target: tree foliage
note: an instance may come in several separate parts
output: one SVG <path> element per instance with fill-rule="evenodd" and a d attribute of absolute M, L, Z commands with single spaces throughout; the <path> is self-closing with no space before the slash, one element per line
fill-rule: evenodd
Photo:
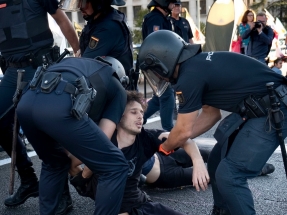
<path fill-rule="evenodd" d="M 144 16 L 148 13 L 149 13 L 149 10 L 147 9 L 143 9 L 138 12 L 137 16 L 134 21 L 134 27 L 135 25 L 133 32 L 133 42 L 134 44 L 141 43 L 142 43 L 142 25 Z"/>
<path fill-rule="evenodd" d="M 272 17 L 278 17 L 284 26 L 287 27 L 287 0 L 276 0 L 272 2 L 267 2 L 267 0 L 260 0 L 257 2 L 253 3 L 250 7 L 257 12 L 259 11 L 263 11 L 264 7 L 265 8 L 274 16 Z"/>

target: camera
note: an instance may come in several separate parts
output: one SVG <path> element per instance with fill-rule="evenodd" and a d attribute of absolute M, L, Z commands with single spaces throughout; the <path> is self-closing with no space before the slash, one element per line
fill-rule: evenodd
<path fill-rule="evenodd" d="M 256 28 L 261 28 L 262 23 L 259 21 L 255 21 L 257 22 L 253 22 L 255 23 L 254 28 L 255 28 L 258 29 Z"/>

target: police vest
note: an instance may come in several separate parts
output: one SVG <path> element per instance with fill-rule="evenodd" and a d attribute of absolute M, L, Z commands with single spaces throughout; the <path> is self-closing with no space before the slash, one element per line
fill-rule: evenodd
<path fill-rule="evenodd" d="M 107 88 L 105 83 L 113 76 L 119 80 L 117 74 L 111 67 L 104 63 L 93 59 L 85 58 L 80 58 L 68 57 L 64 59 L 59 63 L 53 65 L 48 68 L 47 72 L 59 72 L 62 74 L 62 78 L 72 84 L 77 78 L 84 76 L 89 87 L 93 87 L 97 92 L 96 98 L 93 102 L 88 115 L 93 121 L 98 122 L 101 118 L 102 114 L 104 110 L 107 99 Z"/>
<path fill-rule="evenodd" d="M 9 52 L 9 54 L 15 54 L 13 53 L 23 52 L 23 50 L 33 50 L 36 48 L 48 45 L 52 45 L 53 39 L 52 33 L 49 28 L 47 13 L 43 14 L 39 14 L 37 17 L 30 19 L 29 18 L 33 12 L 29 5 L 28 0 L 6 0 L 5 3 L 0 1 L 0 52 L 5 54 L 5 52 Z"/>
<path fill-rule="evenodd" d="M 127 40 L 124 48 L 122 52 L 117 56 L 116 56 L 111 53 L 106 54 L 108 55 L 115 58 L 120 61 L 124 68 L 127 76 L 128 74 L 129 76 L 130 69 L 134 68 L 133 67 L 133 58 L 132 53 L 133 49 L 132 42 L 132 37 L 129 28 L 128 29 L 126 18 L 124 14 L 119 11 L 115 10 L 112 11 L 112 12 L 108 14 L 102 22 L 104 22 L 104 20 L 112 20 L 118 23 L 120 26 L 124 35 L 124 38 L 127 38 Z M 95 24 L 91 24 L 90 29 L 87 31 L 83 31 L 81 35 L 80 42 L 80 49 L 83 54 L 88 45 L 90 41 L 91 36 L 97 26 L 96 22 Z"/>

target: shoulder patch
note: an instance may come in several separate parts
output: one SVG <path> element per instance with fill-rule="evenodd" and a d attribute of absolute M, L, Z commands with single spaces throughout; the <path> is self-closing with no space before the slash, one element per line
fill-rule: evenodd
<path fill-rule="evenodd" d="M 178 99 L 179 103 L 179 104 L 183 104 L 185 101 L 185 99 L 182 92 L 181 91 L 177 91 L 179 92 L 176 92 L 176 95 Z"/>
<path fill-rule="evenodd" d="M 91 49 L 95 49 L 99 41 L 99 39 L 93 36 L 90 38 L 89 47 Z"/>
<path fill-rule="evenodd" d="M 153 27 L 153 31 L 157 31 L 161 28 L 158 26 L 154 25 Z"/>

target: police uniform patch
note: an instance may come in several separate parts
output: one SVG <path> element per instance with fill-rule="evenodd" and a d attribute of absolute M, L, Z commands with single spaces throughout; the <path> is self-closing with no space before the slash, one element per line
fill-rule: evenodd
<path fill-rule="evenodd" d="M 153 27 L 153 31 L 157 31 L 161 28 L 158 26 L 154 25 Z"/>
<path fill-rule="evenodd" d="M 180 90 L 179 92 L 176 92 L 176 95 L 178 99 L 179 103 L 179 104 L 183 104 L 185 101 L 183 94 Z"/>
<path fill-rule="evenodd" d="M 92 36 L 89 43 L 89 48 L 91 49 L 95 49 L 99 41 L 99 39 L 93 36 Z"/>

